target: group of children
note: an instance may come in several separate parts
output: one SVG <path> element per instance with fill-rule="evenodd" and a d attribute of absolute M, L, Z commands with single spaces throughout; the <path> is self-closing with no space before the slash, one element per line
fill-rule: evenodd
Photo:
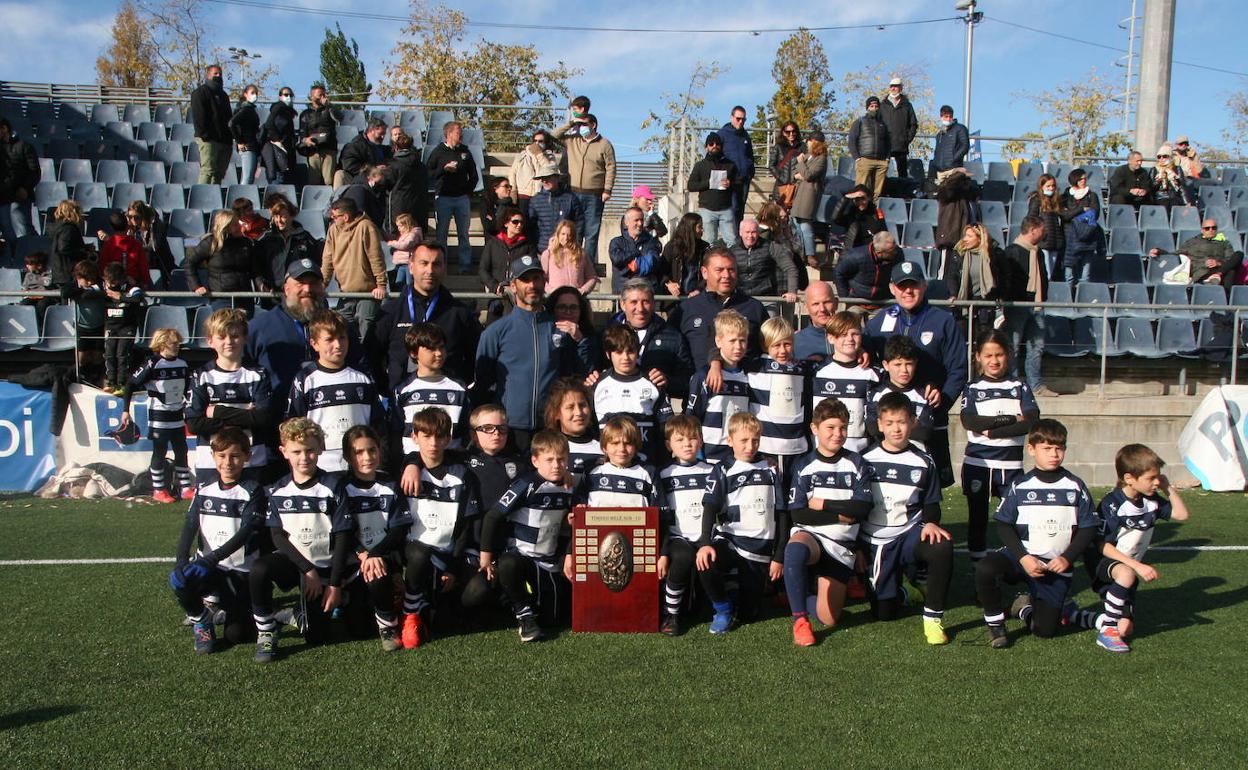
<path fill-rule="evenodd" d="M 826 327 L 834 356 L 820 363 L 793 360 L 793 330 L 780 318 L 762 325 L 766 354 L 747 359 L 748 325 L 734 310 L 716 316 L 714 361 L 694 375 L 684 413 L 675 416 L 664 392 L 638 372 L 638 336 L 626 326 L 609 327 L 603 346 L 611 367 L 587 383 L 560 380 L 548 396 L 545 429 L 533 435 L 526 460 L 509 450 L 506 413 L 493 403 L 470 408 L 466 388 L 442 372 L 446 339 L 436 325 L 414 325 L 406 337 L 415 370 L 390 398 L 389 422 L 372 379 L 346 365 L 346 326 L 329 310 L 310 321 L 307 338 L 317 357 L 296 377 L 281 426 L 273 426 L 267 376 L 240 361 L 247 323 L 239 310 L 220 310 L 208 321 L 208 342 L 218 358 L 191 378 L 184 416 L 199 440 L 197 484 L 170 583 L 193 626 L 196 652 L 212 652 L 219 623 L 233 643 L 256 635 L 256 660 L 273 660 L 281 626 L 294 624 L 310 643 L 326 640 L 337 618 L 352 634 L 378 634 L 386 651 L 417 647 L 429 638 L 433 611 L 458 605 L 461 621 L 494 606 L 510 611 L 526 643 L 566 616 L 571 592 L 570 513 L 574 506 L 656 506 L 663 512 L 657 572 L 663 584 L 661 631 L 677 636 L 686 626 L 695 576 L 712 610 L 710 633 L 724 634 L 758 616 L 775 585 L 787 596 L 795 645 L 815 645 L 813 620 L 835 627 L 857 575 L 865 580 L 874 617 L 897 618 L 905 605 L 921 607 L 923 636 L 930 645 L 948 643 L 942 620 L 953 569 L 953 538 L 941 524 L 941 473 L 919 441 L 932 424 L 925 383 L 914 381 L 917 350 L 905 336 L 887 341 L 882 374 L 865 365 L 859 317 L 839 312 Z M 1042 419 L 1026 385 L 1009 374 L 1008 341 L 997 332 L 981 338 L 975 354 L 980 376 L 965 389 L 961 420 L 969 435 L 962 483 L 971 508 L 969 545 L 992 647 L 1007 645 L 1001 583 L 1027 585 L 1009 611 L 1043 637 L 1063 622 L 1097 628 L 1101 647 L 1124 652 L 1136 581 L 1156 576 L 1141 560 L 1156 519 L 1187 517 L 1176 493 L 1166 502 L 1160 459 L 1144 447 L 1125 447 L 1119 457 L 1120 487 L 1094 512 L 1086 487 L 1062 467 L 1066 436 L 1060 423 Z M 170 408 L 160 412 L 162 430 L 175 422 L 177 350 L 175 341 L 129 382 Z M 1081 554 L 1094 563 L 1093 578 L 1105 597 L 1104 611 L 1080 610 L 1068 601 L 1072 564 Z M 996 517 L 1002 549 L 985 548 L 989 497 L 1002 498 Z M 295 609 L 276 609 L 274 587 L 300 590 Z M 1035 460 L 1035 470 L 1023 474 L 1023 447 Z M 184 443 L 177 479 L 187 478 Z"/>

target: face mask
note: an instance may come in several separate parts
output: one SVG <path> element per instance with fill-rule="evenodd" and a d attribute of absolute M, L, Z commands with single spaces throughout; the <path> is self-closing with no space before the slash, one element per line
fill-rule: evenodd
<path fill-rule="evenodd" d="M 281 102 L 287 105 L 290 105 L 294 99 L 288 95 L 286 96 L 281 96 L 280 99 Z"/>
<path fill-rule="evenodd" d="M 1051 189 L 1046 189 L 1042 191 L 1043 195 L 1047 197 L 1051 197 L 1053 196 L 1055 191 Z"/>
<path fill-rule="evenodd" d="M 542 150 L 546 150 L 547 144 L 545 141 L 538 141 L 534 143 Z"/>
<path fill-rule="evenodd" d="M 245 100 L 249 103 L 254 104 L 257 100 L 258 96 L 255 94 L 245 94 Z"/>
<path fill-rule="evenodd" d="M 578 134 L 583 138 L 588 138 L 592 134 L 592 130 L 588 125 L 583 125 L 578 128 Z"/>
<path fill-rule="evenodd" d="M 874 116 L 878 113 L 878 109 L 867 109 L 866 111 L 866 115 L 870 117 Z"/>
<path fill-rule="evenodd" d="M 215 87 L 219 88 L 223 87 L 223 76 L 218 76 L 213 78 L 212 78 L 211 82 Z"/>
<path fill-rule="evenodd" d="M 940 125 L 946 128 L 952 125 L 953 120 L 947 119 L 943 119 L 943 117 L 940 121 Z"/>

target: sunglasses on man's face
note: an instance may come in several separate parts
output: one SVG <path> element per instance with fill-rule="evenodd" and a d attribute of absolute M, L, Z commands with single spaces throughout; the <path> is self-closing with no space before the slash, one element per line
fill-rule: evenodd
<path fill-rule="evenodd" d="M 1202 226 L 1201 229 L 1203 231 L 1213 231 L 1217 229 L 1217 227 L 1215 226 Z"/>

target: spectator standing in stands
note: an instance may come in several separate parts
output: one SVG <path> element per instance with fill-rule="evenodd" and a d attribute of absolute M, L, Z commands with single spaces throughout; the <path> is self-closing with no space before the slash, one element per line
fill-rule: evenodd
<path fill-rule="evenodd" d="M 780 252 L 796 266 L 799 289 L 804 289 L 808 281 L 805 262 L 801 256 L 804 252 L 801 235 L 789 214 L 778 202 L 768 200 L 759 210 L 757 218 L 760 239 L 774 243 Z"/>
<path fill-rule="evenodd" d="M 415 147 L 413 138 L 401 131 L 392 141 L 394 152 L 387 167 L 387 174 L 390 187 L 388 222 L 390 232 L 398 232 L 395 222 L 400 215 L 405 214 L 411 217 L 415 225 L 425 232 L 428 224 L 428 171 L 421 158 L 421 152 Z"/>
<path fill-rule="evenodd" d="M 844 251 L 859 248 L 871 242 L 875 234 L 889 229 L 883 213 L 872 200 L 870 190 L 864 185 L 859 184 L 855 186 L 838 201 L 832 212 L 832 221 L 846 230 L 842 241 Z"/>
<path fill-rule="evenodd" d="M 822 280 L 811 282 L 805 291 L 803 301 L 811 322 L 795 334 L 793 357 L 800 360 L 811 359 L 821 360 L 832 355 L 833 351 L 826 334 L 825 327 L 837 310 L 839 302 L 831 285 Z"/>
<path fill-rule="evenodd" d="M 936 196 L 938 202 L 937 223 L 934 233 L 934 244 L 939 251 L 946 252 L 953 247 L 961 238 L 968 224 L 983 220 L 979 209 L 980 187 L 960 166 L 945 174 L 937 187 Z M 943 254 L 942 259 L 948 258 L 948 254 Z"/>
<path fill-rule="evenodd" d="M 998 274 L 1000 279 L 999 299 L 1006 302 L 1036 303 L 1032 306 L 1010 307 L 1005 309 L 1007 327 L 1013 350 L 1011 365 L 1016 375 L 1024 374 L 1028 385 L 1036 396 L 1054 397 L 1060 395 L 1044 384 L 1041 370 L 1045 340 L 1045 317 L 1042 306 L 1047 294 L 1049 279 L 1040 250 L 1045 234 L 1046 223 L 1039 218 L 1028 216 L 1022 220 L 1020 234 L 1013 243 L 1006 247 Z M 1024 359 L 1022 348 L 1023 344 L 1027 347 Z"/>
<path fill-rule="evenodd" d="M 1142 165 L 1143 159 L 1142 153 L 1134 150 L 1129 153 L 1127 163 L 1115 169 L 1109 180 L 1110 194 L 1110 203 L 1131 205 L 1137 208 L 1151 203 L 1151 181 L 1149 173 Z"/>
<path fill-rule="evenodd" d="M 795 122 L 789 121 L 782 126 L 776 137 L 771 150 L 768 164 L 773 174 L 775 185 L 772 197 L 787 209 L 791 209 L 796 191 L 796 182 L 793 177 L 798 156 L 804 151 L 800 129 Z"/>
<path fill-rule="evenodd" d="M 738 167 L 723 153 L 723 140 L 718 133 L 710 133 L 705 140 L 706 156 L 693 165 L 687 183 L 688 191 L 698 193 L 698 214 L 702 217 L 704 236 L 708 243 L 730 243 L 737 226 L 733 204 L 733 192 L 738 175 Z"/>
<path fill-rule="evenodd" d="M 662 252 L 662 257 L 665 264 L 665 276 L 663 285 L 670 296 L 693 296 L 702 289 L 700 270 L 704 255 L 710 245 L 702 238 L 704 231 L 703 218 L 697 213 L 690 212 L 682 216 Z"/>
<path fill-rule="evenodd" d="M 888 129 L 891 144 L 890 155 L 896 162 L 898 177 L 908 178 L 909 147 L 917 133 L 918 127 L 917 115 L 909 99 L 903 92 L 903 81 L 895 76 L 890 81 L 887 94 L 880 106 L 880 115 Z"/>
<path fill-rule="evenodd" d="M 255 244 L 243 235 L 239 221 L 233 211 L 219 211 L 214 215 L 211 233 L 203 239 L 187 257 L 185 270 L 189 289 L 201 296 L 208 296 L 216 292 L 232 292 L 269 291 L 272 284 L 267 262 L 258 256 Z M 238 307 L 249 314 L 255 302 L 253 298 L 221 298 L 211 301 L 215 310 L 224 307 Z M 198 272 L 202 266 L 207 272 L 207 286 L 201 285 Z"/>
<path fill-rule="evenodd" d="M 299 115 L 300 137 L 298 152 L 307 158 L 307 183 L 315 185 L 331 185 L 333 181 L 337 152 L 336 130 L 339 120 L 330 102 L 325 87 L 317 83 L 310 88 L 308 106 Z"/>
<path fill-rule="evenodd" d="M 705 291 L 684 300 L 670 312 L 668 323 L 679 330 L 688 343 L 695 371 L 708 363 L 709 352 L 714 346 L 714 318 L 722 310 L 735 310 L 747 319 L 750 327 L 750 342 L 747 355 L 760 353 L 760 340 L 759 331 L 768 314 L 761 303 L 738 288 L 738 269 L 736 259 L 732 251 L 725 247 L 712 247 L 706 251 L 701 271 Z"/>
<path fill-rule="evenodd" d="M 278 101 L 273 103 L 261 132 L 261 156 L 268 184 L 283 184 L 290 177 L 295 167 L 295 131 L 298 119 L 293 106 L 294 92 L 288 87 L 280 87 Z"/>
<path fill-rule="evenodd" d="M 50 254 L 50 266 L 53 285 L 58 288 L 72 287 L 75 283 L 74 266 L 88 257 L 83 236 L 83 213 L 78 203 L 66 199 L 58 204 L 47 227 L 47 235 L 51 241 Z"/>
<path fill-rule="evenodd" d="M 880 117 L 880 98 L 871 96 L 866 99 L 865 114 L 852 123 L 848 137 L 848 151 L 855 161 L 855 183 L 866 186 L 872 190 L 872 198 L 876 203 L 882 198 L 892 143 L 890 132 L 887 126 Z"/>
<path fill-rule="evenodd" d="M 628 279 L 621 289 L 620 310 L 607 324 L 626 324 L 636 333 L 641 345 L 638 369 L 649 380 L 675 398 L 685 399 L 688 395 L 688 384 L 694 370 L 688 344 L 677 328 L 671 325 L 655 314 L 654 290 L 648 281 L 641 279 Z"/>
<path fill-rule="evenodd" d="M 1042 174 L 1039 178 L 1036 190 L 1028 195 L 1026 216 L 1038 218 L 1044 223 L 1043 237 L 1040 243 L 1040 247 L 1044 254 L 1044 261 L 1047 276 L 1060 275 L 1060 270 L 1063 264 L 1065 247 L 1065 230 L 1066 220 L 1062 217 L 1063 209 L 1062 200 L 1057 191 L 1058 184 L 1056 178 L 1049 174 Z M 1145 172 L 1145 180 L 1147 185 L 1147 172 Z"/>
<path fill-rule="evenodd" d="M 331 224 L 326 237 L 321 269 L 323 282 L 327 286 L 336 275 L 341 291 L 351 293 L 371 293 L 371 298 L 344 300 L 338 309 L 342 316 L 357 323 L 360 338 L 366 337 L 378 315 L 380 301 L 387 297 L 387 274 L 381 247 L 382 235 L 374 222 L 361 211 L 353 199 L 344 197 L 331 204 Z"/>
<path fill-rule="evenodd" d="M 220 184 L 231 159 L 233 144 L 230 123 L 232 113 L 228 95 L 225 90 L 221 66 L 212 63 L 206 69 L 206 80 L 191 93 L 190 102 L 195 135 L 200 154 L 200 170 L 198 182 L 202 184 Z"/>
<path fill-rule="evenodd" d="M 392 148 L 383 143 L 387 129 L 386 123 L 380 118 L 373 117 L 368 119 L 365 130 L 345 145 L 340 152 L 339 163 L 340 172 L 342 176 L 341 180 L 335 178 L 335 186 L 358 182 L 368 167 L 378 167 L 384 170 L 392 155 Z"/>
<path fill-rule="evenodd" d="M 41 178 L 39 158 L 33 146 L 15 135 L 8 118 L 0 118 L 0 165 L 5 171 L 0 177 L 0 234 L 12 249 L 15 245 L 16 239 L 35 232 L 31 213 L 35 189 Z"/>
<path fill-rule="evenodd" d="M 749 133 L 745 127 L 746 113 L 744 107 L 738 105 L 731 108 L 730 121 L 720 128 L 718 133 L 722 141 L 723 155 L 735 165 L 737 173 L 732 186 L 732 204 L 734 223 L 742 221 L 744 214 L 751 182 L 755 174 L 754 150 Z"/>
<path fill-rule="evenodd" d="M 389 234 L 392 223 L 387 217 L 388 205 L 386 190 L 386 174 L 383 167 L 366 167 L 366 168 L 343 189 L 339 199 L 348 198 L 356 204 L 356 208 L 368 218 L 383 236 Z"/>
<path fill-rule="evenodd" d="M 169 244 L 167 226 L 156 210 L 142 200 L 135 200 L 130 204 L 125 213 L 127 225 L 127 233 L 141 244 L 146 254 L 148 265 L 158 268 L 161 274 L 161 285 L 167 287 L 172 272 L 177 264 Z M 183 253 L 182 243 L 179 239 L 179 254 Z"/>
<path fill-rule="evenodd" d="M 962 168 L 970 148 L 968 129 L 957 121 L 952 106 L 942 105 L 939 112 L 939 127 L 935 139 L 935 148 L 931 165 L 938 187 L 952 170 Z"/>
<path fill-rule="evenodd" d="M 1078 282 L 1092 280 L 1092 276 L 1101 274 L 1105 263 L 1104 233 L 1099 224 L 1101 206 L 1098 193 L 1090 189 L 1087 182 L 1088 176 L 1084 169 L 1076 168 L 1069 173 L 1068 180 L 1070 186 L 1062 196 L 1062 218 L 1066 225 L 1064 256 L 1063 264 L 1066 271 L 1066 278 L 1071 284 L 1073 294 Z M 1079 216 L 1088 211 L 1088 216 Z"/>
<path fill-rule="evenodd" d="M 798 155 L 793 174 L 794 181 L 797 186 L 790 213 L 801 236 L 802 252 L 798 257 L 804 257 L 804 264 L 817 268 L 818 264 L 815 252 L 814 221 L 822 196 L 827 169 L 827 146 L 824 135 L 820 130 L 816 129 L 807 136 L 806 150 Z"/>
<path fill-rule="evenodd" d="M 240 184 L 253 184 L 260 159 L 260 121 L 256 106 L 259 94 L 258 87 L 250 83 L 244 90 L 237 108 L 229 120 L 230 131 L 241 162 Z"/>
<path fill-rule="evenodd" d="M 1235 283 L 1243 257 L 1243 253 L 1234 249 L 1233 245 L 1219 229 L 1218 222 L 1212 218 L 1206 218 L 1202 221 L 1199 235 L 1189 239 L 1178 246 L 1176 253 L 1186 255 L 1190 258 L 1191 283 L 1221 285 L 1228 288 Z M 1149 253 L 1148 257 L 1156 257 L 1166 253 L 1154 247 Z"/>
<path fill-rule="evenodd" d="M 561 158 L 557 144 L 544 129 L 539 129 L 533 133 L 533 141 L 517 154 L 510 169 L 509 178 L 518 205 L 530 226 L 530 239 L 537 239 L 536 222 L 529 209 L 530 200 L 542 191 L 541 179 L 536 174 L 548 167 L 558 168 Z"/>
<path fill-rule="evenodd" d="M 1204 176 L 1205 166 L 1200 160 L 1195 150 L 1191 147 L 1189 137 L 1181 134 L 1175 141 L 1173 146 L 1174 156 L 1174 161 L 1187 179 L 1195 179 Z"/>
<path fill-rule="evenodd" d="M 1184 173 L 1180 167 L 1174 162 L 1170 145 L 1162 145 L 1157 152 L 1155 165 L 1151 172 L 1151 190 L 1153 202 L 1166 207 L 1167 211 L 1173 206 L 1191 205 L 1192 200 L 1189 195 Z"/>
<path fill-rule="evenodd" d="M 609 243 L 609 258 L 612 265 L 612 291 L 618 293 L 625 280 L 633 278 L 643 278 L 656 287 L 663 274 L 661 262 L 661 247 L 657 239 L 645 229 L 645 214 L 639 207 L 630 207 L 625 213 L 623 219 L 623 232 Z"/>
<path fill-rule="evenodd" d="M 581 230 L 585 251 L 591 260 L 598 261 L 598 238 L 603 210 L 606 202 L 610 198 L 616 175 L 616 160 L 613 145 L 598 132 L 598 121 L 593 114 L 585 114 L 555 129 L 552 134 L 557 138 L 569 137 L 564 142 L 571 191 L 578 198 L 584 219 Z"/>
<path fill-rule="evenodd" d="M 458 238 L 458 264 L 461 273 L 466 273 L 471 268 L 472 256 L 469 234 L 471 211 L 470 197 L 479 179 L 475 162 L 468 147 L 461 143 L 462 124 L 456 121 L 449 121 L 443 128 L 444 140 L 431 151 L 427 163 L 430 179 L 435 189 L 435 207 L 437 222 L 436 235 L 444 250 L 449 253 L 448 239 L 451 220 L 454 219 Z"/>
<path fill-rule="evenodd" d="M 541 191 L 530 200 L 530 215 L 536 220 L 537 246 L 539 253 L 547 248 L 558 224 L 563 221 L 572 221 L 576 226 L 577 233 L 584 227 L 584 214 L 578 197 L 564 188 L 561 174 L 553 164 L 536 170 L 535 175 L 542 187 Z M 594 255 L 585 255 L 592 265 L 596 259 Z M 578 240 L 578 245 L 583 251 L 582 240 Z"/>
<path fill-rule="evenodd" d="M 797 266 L 789 253 L 773 239 L 761 240 L 759 222 L 753 219 L 745 219 L 739 227 L 739 238 L 730 250 L 736 262 L 740 290 L 750 296 L 775 296 L 782 292 L 784 300 L 791 303 L 797 301 L 798 283 Z"/>
<path fill-rule="evenodd" d="M 298 210 L 284 198 L 272 202 L 269 207 L 270 218 L 268 228 L 257 242 L 257 250 L 269 267 L 270 275 L 284 277 L 290 264 L 304 260 L 310 261 L 319 269 L 322 263 L 323 242 L 312 236 L 295 218 Z"/>
<path fill-rule="evenodd" d="M 446 258 L 441 246 L 436 240 L 428 239 L 417 247 L 409 262 L 411 282 L 397 297 L 392 297 L 383 304 L 370 338 L 366 340 L 366 346 L 373 358 L 372 370 L 379 389 L 392 393 L 415 368 L 405 342 L 405 335 L 413 324 L 432 323 L 443 329 L 447 342 L 444 371 L 462 383 L 472 382 L 475 352 L 481 331 L 476 312 L 454 297 L 443 284 L 446 276 Z"/>
<path fill-rule="evenodd" d="M 850 310 L 873 311 L 879 306 L 872 304 L 886 300 L 889 295 L 889 282 L 895 266 L 903 260 L 903 254 L 890 230 L 886 229 L 875 234 L 870 243 L 844 252 L 835 267 L 834 280 L 839 297 L 866 300 L 869 304 L 857 304 L 850 306 Z"/>

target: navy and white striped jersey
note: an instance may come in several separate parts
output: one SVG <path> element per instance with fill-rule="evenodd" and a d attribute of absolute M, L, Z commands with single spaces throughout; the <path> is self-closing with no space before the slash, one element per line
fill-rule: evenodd
<path fill-rule="evenodd" d="M 321 472 L 303 484 L 295 482 L 289 474 L 266 489 L 268 508 L 267 525 L 271 528 L 283 530 L 296 550 L 317 568 L 328 569 L 332 559 L 331 534 L 352 531 L 354 527 L 343 495 L 338 492 L 343 480 L 339 474 Z"/>
<path fill-rule="evenodd" d="M 619 467 L 608 461 L 601 464 L 589 471 L 585 484 L 588 492 L 587 504 L 591 506 L 604 507 L 658 507 L 658 492 L 652 469 L 638 462 L 628 467 Z"/>
<path fill-rule="evenodd" d="M 321 469 L 332 472 L 345 470 L 347 466 L 342 451 L 342 438 L 350 428 L 359 425 L 379 425 L 383 420 L 382 409 L 376 388 L 371 377 L 349 366 L 333 371 L 313 362 L 305 365 L 292 382 L 287 417 L 305 416 L 321 427 L 325 435 L 325 448 L 317 462 Z"/>
<path fill-rule="evenodd" d="M 905 395 L 914 406 L 916 422 L 916 429 L 924 429 L 931 430 L 933 426 L 934 411 L 919 388 L 913 386 L 905 388 L 896 387 L 887 378 L 871 390 L 867 399 L 865 415 L 865 425 L 870 426 L 876 425 L 878 421 L 878 402 L 889 393 L 896 392 Z M 926 451 L 926 447 L 923 442 L 911 438 L 912 442 Z"/>
<path fill-rule="evenodd" d="M 242 427 L 252 441 L 252 448 L 246 466 L 253 468 L 266 466 L 270 457 L 270 449 L 263 443 L 258 443 L 250 426 L 260 421 L 268 421 L 272 418 L 268 413 L 271 407 L 271 387 L 268 375 L 258 369 L 242 366 L 233 372 L 222 369 L 214 362 L 210 362 L 196 372 L 192 380 L 186 414 L 187 419 L 205 418 L 208 406 L 249 410 L 241 417 L 222 417 L 214 408 L 213 422 L 219 421 L 222 427 L 232 425 Z M 195 453 L 195 468 L 215 471 L 210 443 L 213 433 L 199 433 Z"/>
<path fill-rule="evenodd" d="M 168 359 L 158 355 L 153 355 L 137 368 L 130 378 L 128 390 L 144 389 L 148 397 L 148 428 L 153 429 L 181 429 L 185 427 L 184 413 L 189 375 L 189 366 L 180 358 Z"/>
<path fill-rule="evenodd" d="M 878 545 L 886 544 L 905 534 L 922 520 L 925 507 L 939 506 L 942 497 L 939 474 L 931 457 L 911 444 L 899 452 L 890 451 L 882 445 L 874 445 L 862 455 L 869 475 L 873 505 L 871 512 L 861 526 L 862 532 L 871 543 Z"/>
<path fill-rule="evenodd" d="M 709 478 L 715 466 L 703 461 L 695 461 L 689 464 L 673 463 L 660 472 L 661 506 L 672 522 L 668 532 L 673 536 L 683 538 L 692 543 L 700 542 L 703 535 L 704 498 Z"/>
<path fill-rule="evenodd" d="M 413 524 L 412 519 L 406 507 L 401 503 L 402 497 L 396 482 L 378 475 L 370 482 L 361 480 L 352 474 L 344 476 L 342 489 L 348 512 L 354 524 L 356 537 L 359 547 L 370 552 L 384 539 L 388 531 Z"/>
<path fill-rule="evenodd" d="M 710 463 L 729 462 L 733 459 L 732 449 L 728 446 L 727 425 L 732 416 L 739 412 L 748 412 L 750 408 L 750 387 L 747 373 L 739 368 L 723 367 L 722 372 L 723 384 L 718 393 L 710 393 L 706 386 L 706 379 L 710 366 L 703 366 L 691 379 L 689 389 L 690 396 L 685 404 L 684 412 L 698 417 L 702 425 L 703 455 Z"/>
<path fill-rule="evenodd" d="M 578 437 L 564 435 L 569 445 L 568 469 L 573 475 L 575 480 L 579 481 L 595 466 L 605 461 L 605 456 L 602 451 L 598 438 L 587 435 Z"/>
<path fill-rule="evenodd" d="M 447 448 L 454 450 L 463 448 L 466 442 L 467 420 L 469 412 L 466 388 L 458 381 L 449 377 L 421 378 L 414 373 L 400 384 L 395 393 L 391 410 L 398 433 L 402 436 L 403 454 L 418 453 L 418 448 L 412 436 L 411 422 L 416 413 L 430 407 L 440 408 L 450 417 L 452 425 L 451 441 Z"/>
<path fill-rule="evenodd" d="M 1012 484 L 999 506 L 994 518 L 998 521 L 1013 525 L 1017 531 L 1027 554 L 1046 560 L 1059 556 L 1068 548 L 1077 530 L 1098 526 L 1090 495 L 1082 481 L 1062 467 L 1055 472 L 1030 471 Z"/>
<path fill-rule="evenodd" d="M 534 470 L 521 476 L 494 506 L 487 518 L 482 537 L 482 548 L 494 547 L 494 535 L 492 523 L 499 518 L 505 519 L 508 531 L 506 547 L 534 559 L 547 570 L 561 569 L 562 565 L 556 564 L 556 557 L 565 549 L 570 530 L 567 518 L 572 508 L 583 495 L 583 485 L 571 488 L 547 481 Z"/>
<path fill-rule="evenodd" d="M 786 510 L 786 497 L 782 484 L 781 473 L 766 460 L 747 462 L 733 458 L 715 466 L 707 482 L 707 489 L 704 499 L 705 515 L 716 516 L 714 539 L 724 539 L 743 557 L 752 561 L 769 562 L 774 558 L 773 551 L 778 530 L 777 513 Z"/>
<path fill-rule="evenodd" d="M 799 456 L 808 450 L 809 403 L 806 396 L 809 378 L 809 366 L 804 362 L 781 363 L 768 356 L 764 356 L 747 366 L 750 389 L 750 409 L 762 423 L 759 452 L 774 456 Z"/>
<path fill-rule="evenodd" d="M 197 524 L 199 541 L 199 554 L 206 554 L 221 548 L 244 528 L 258 530 L 264 525 L 265 509 L 265 497 L 263 489 L 255 481 L 245 480 L 229 485 L 216 481 L 198 488 L 187 514 Z M 257 554 L 257 544 L 254 537 L 248 539 L 241 547 L 220 559 L 218 566 L 235 572 L 249 572 Z"/>
<path fill-rule="evenodd" d="M 1156 522 L 1170 519 L 1172 510 L 1170 500 L 1158 494 L 1140 496 L 1135 501 L 1128 497 L 1121 487 L 1106 495 L 1099 504 L 1097 512 L 1101 534 L 1104 540 L 1135 560 L 1142 560 L 1151 542 Z"/>
<path fill-rule="evenodd" d="M 819 524 L 801 523 L 796 519 L 800 510 L 809 506 L 811 500 L 873 503 L 870 473 L 862 456 L 844 448 L 831 458 L 816 448 L 799 459 L 793 468 L 789 502 L 790 515 L 795 518 L 791 532 L 804 531 L 817 538 L 826 552 L 846 566 L 854 566 L 853 548 L 859 534 L 860 524 L 856 522 L 847 524 L 837 521 Z"/>
<path fill-rule="evenodd" d="M 480 514 L 480 500 L 475 476 L 461 463 L 443 464 L 434 469 L 422 468 L 418 496 L 407 498 L 407 504 L 414 523 L 408 534 L 408 540 L 421 543 L 444 555 L 451 555 L 453 551 L 461 550 L 468 545 L 462 538 L 463 532 L 472 532 L 472 520 Z"/>
<path fill-rule="evenodd" d="M 641 431 L 642 445 L 638 448 L 643 462 L 655 460 L 663 451 L 662 425 L 674 414 L 667 395 L 649 380 L 640 374 L 628 376 L 608 370 L 596 383 L 593 390 L 593 404 L 600 431 L 611 417 L 622 415 L 630 417 L 635 421 Z"/>
<path fill-rule="evenodd" d="M 870 392 L 881 380 L 879 373 L 872 367 L 861 368 L 857 362 L 843 363 L 830 358 L 814 373 L 810 407 L 812 411 L 817 404 L 827 398 L 833 397 L 844 403 L 850 413 L 845 448 L 858 452 L 863 451 L 869 443 L 865 427 L 866 404 Z"/>
<path fill-rule="evenodd" d="M 962 402 L 962 413 L 991 417 L 1004 415 L 1020 416 L 1029 411 L 1039 412 L 1039 407 L 1029 386 L 1019 379 L 992 380 L 984 376 L 965 385 Z M 1002 438 L 992 438 L 968 430 L 964 461 L 966 465 L 996 469 L 1022 469 L 1024 448 L 1026 436 L 1022 435 Z"/>

